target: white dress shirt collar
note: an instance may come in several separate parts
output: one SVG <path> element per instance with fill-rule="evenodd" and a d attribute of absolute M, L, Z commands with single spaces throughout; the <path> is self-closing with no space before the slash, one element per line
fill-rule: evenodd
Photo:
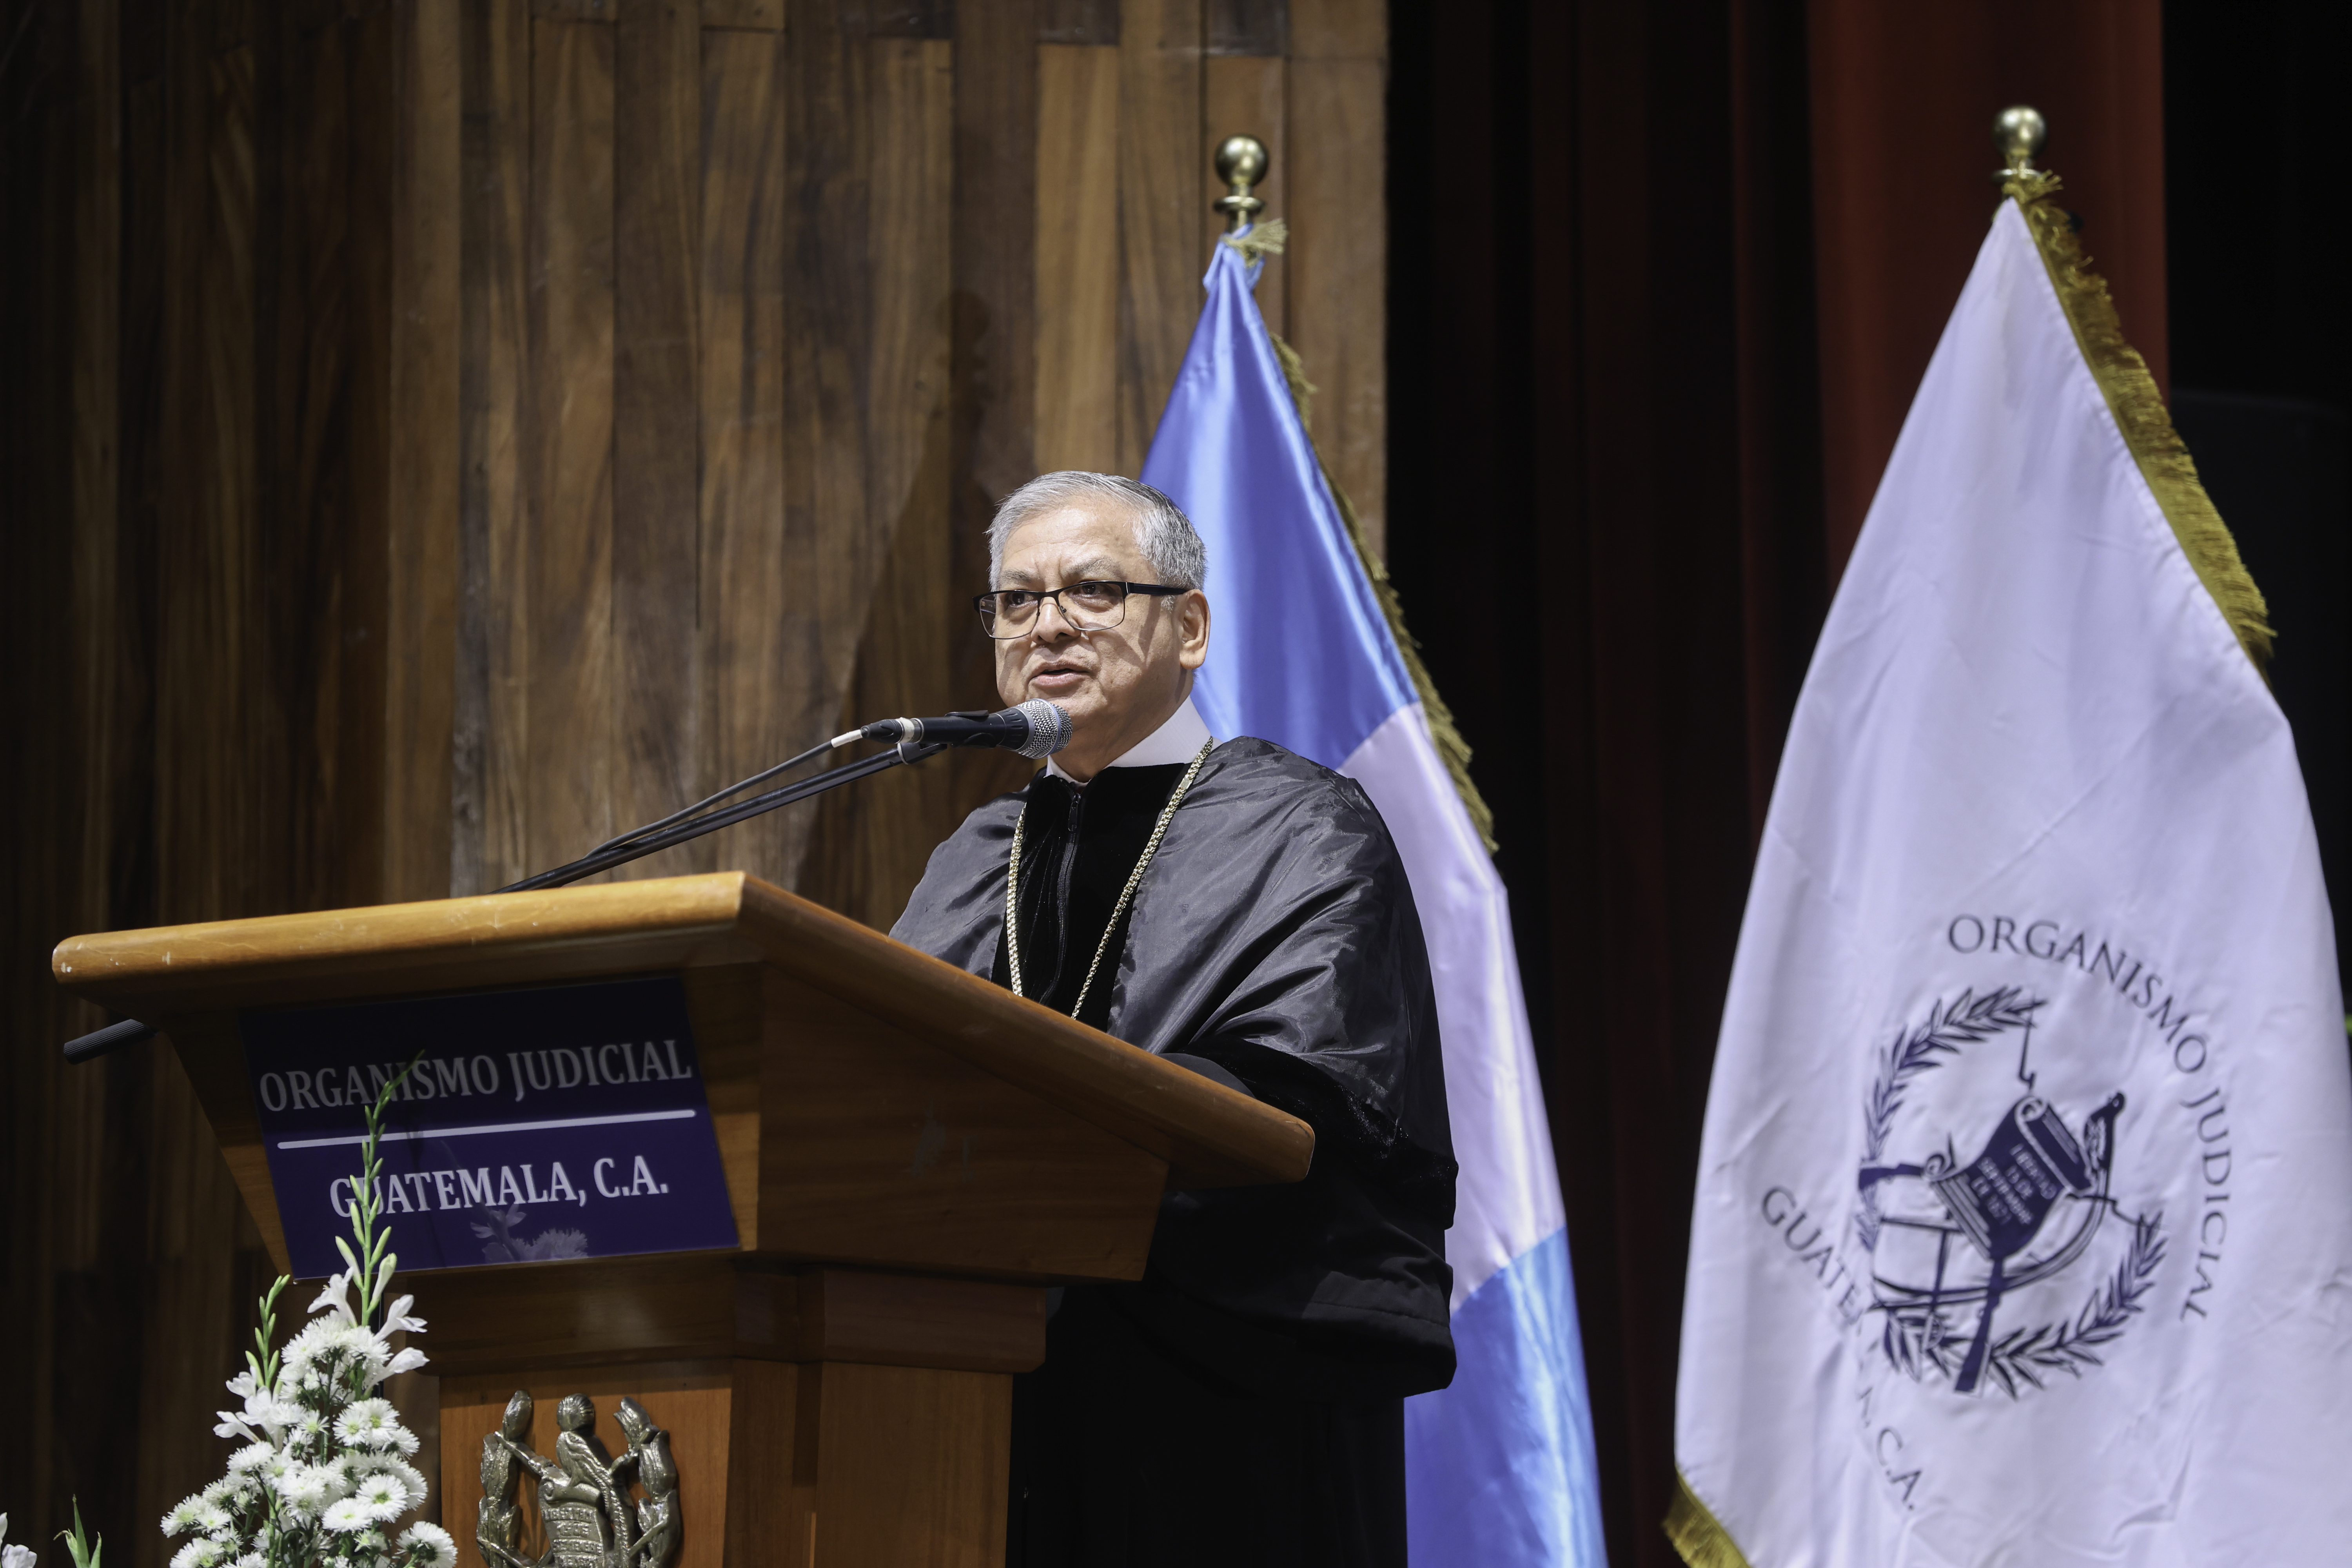
<path fill-rule="evenodd" d="M 1150 735 L 1105 766 L 1108 767 L 1139 767 L 1190 763 L 1212 736 L 1189 695 L 1171 717 Z M 1079 784 L 1061 768 L 1056 759 L 1048 758 L 1046 772 L 1070 784 Z"/>

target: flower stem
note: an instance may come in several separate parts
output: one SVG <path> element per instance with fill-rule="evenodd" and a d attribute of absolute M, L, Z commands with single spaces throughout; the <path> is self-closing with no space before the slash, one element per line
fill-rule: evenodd
<path fill-rule="evenodd" d="M 359 1295 L 357 1315 L 361 1326 L 371 1329 L 381 1326 L 381 1311 L 393 1269 L 385 1265 L 397 1261 L 388 1256 L 390 1227 L 378 1228 L 383 1206 L 378 1188 L 382 1172 L 380 1147 L 383 1115 L 404 1082 L 423 1059 L 422 1048 L 399 1073 L 385 1082 L 365 1112 L 367 1133 L 362 1146 L 362 1172 L 354 1185 L 351 1214 L 357 1253 L 337 1242 L 352 1268 Z"/>

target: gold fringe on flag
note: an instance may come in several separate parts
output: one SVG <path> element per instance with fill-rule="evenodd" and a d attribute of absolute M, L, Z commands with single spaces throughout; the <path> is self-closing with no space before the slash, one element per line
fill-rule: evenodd
<path fill-rule="evenodd" d="M 1441 757 L 1480 837 L 1491 855 L 1499 847 L 1493 831 L 1493 814 L 1467 772 L 1471 752 L 1450 710 L 1437 692 L 1419 652 L 1419 645 L 1405 626 L 1400 604 L 1383 563 L 1369 548 L 1358 513 L 1318 450 L 1317 460 L 1407 668 Z M 1269 332 L 1303 425 L 1311 433 L 1311 399 L 1318 389 L 1307 382 L 1300 355 L 1282 338 Z M 1247 236 L 1223 241 L 1244 249 L 1264 231 L 1271 240 L 1264 248 L 1278 254 L 1287 233 L 1280 219 L 1262 223 Z"/>
<path fill-rule="evenodd" d="M 2071 216 L 2050 199 L 2063 187 L 2056 174 L 2018 167 L 2003 179 L 2003 195 L 2016 202 L 2028 225 L 2083 353 L 2142 473 L 2188 558 L 2257 668 L 2265 673 L 2274 640 L 2263 596 L 2250 576 L 2231 533 L 2201 486 L 2193 462 L 2175 429 L 2143 358 L 2126 342 L 2107 285 L 2091 268 L 2074 234 Z"/>
<path fill-rule="evenodd" d="M 1678 1471 L 1676 1490 L 1663 1528 L 1688 1568 L 1749 1568 L 1748 1563 L 1720 1522 L 1699 1499 Z"/>

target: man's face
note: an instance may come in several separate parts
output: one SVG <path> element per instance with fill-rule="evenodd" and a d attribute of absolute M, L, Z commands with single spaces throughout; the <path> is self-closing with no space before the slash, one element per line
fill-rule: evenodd
<path fill-rule="evenodd" d="M 999 694 L 1006 706 L 1039 697 L 1063 707 L 1073 720 L 1073 740 L 1057 759 L 1064 770 L 1081 782 L 1151 733 L 1181 706 L 1206 654 L 1210 616 L 1205 596 L 1196 590 L 1180 597 L 1134 596 L 1127 599 L 1119 623 L 1106 629 L 1074 630 L 1055 602 L 1043 605 L 1023 636 L 996 641 Z M 1085 500 L 1033 517 L 1016 527 L 1006 541 L 1000 587 L 1049 591 L 1092 579 L 1154 583 L 1158 576 L 1139 548 L 1130 510 L 1112 499 Z"/>

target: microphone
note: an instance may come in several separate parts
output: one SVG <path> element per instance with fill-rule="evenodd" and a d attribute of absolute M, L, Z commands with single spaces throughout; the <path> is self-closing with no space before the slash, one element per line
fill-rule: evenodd
<path fill-rule="evenodd" d="M 874 722 L 833 742 L 836 746 L 855 739 L 969 747 L 1001 747 L 1034 760 L 1060 751 L 1070 742 L 1073 723 L 1066 710 L 1042 699 L 1035 699 L 992 714 L 971 710 L 929 719 L 899 718 Z"/>

